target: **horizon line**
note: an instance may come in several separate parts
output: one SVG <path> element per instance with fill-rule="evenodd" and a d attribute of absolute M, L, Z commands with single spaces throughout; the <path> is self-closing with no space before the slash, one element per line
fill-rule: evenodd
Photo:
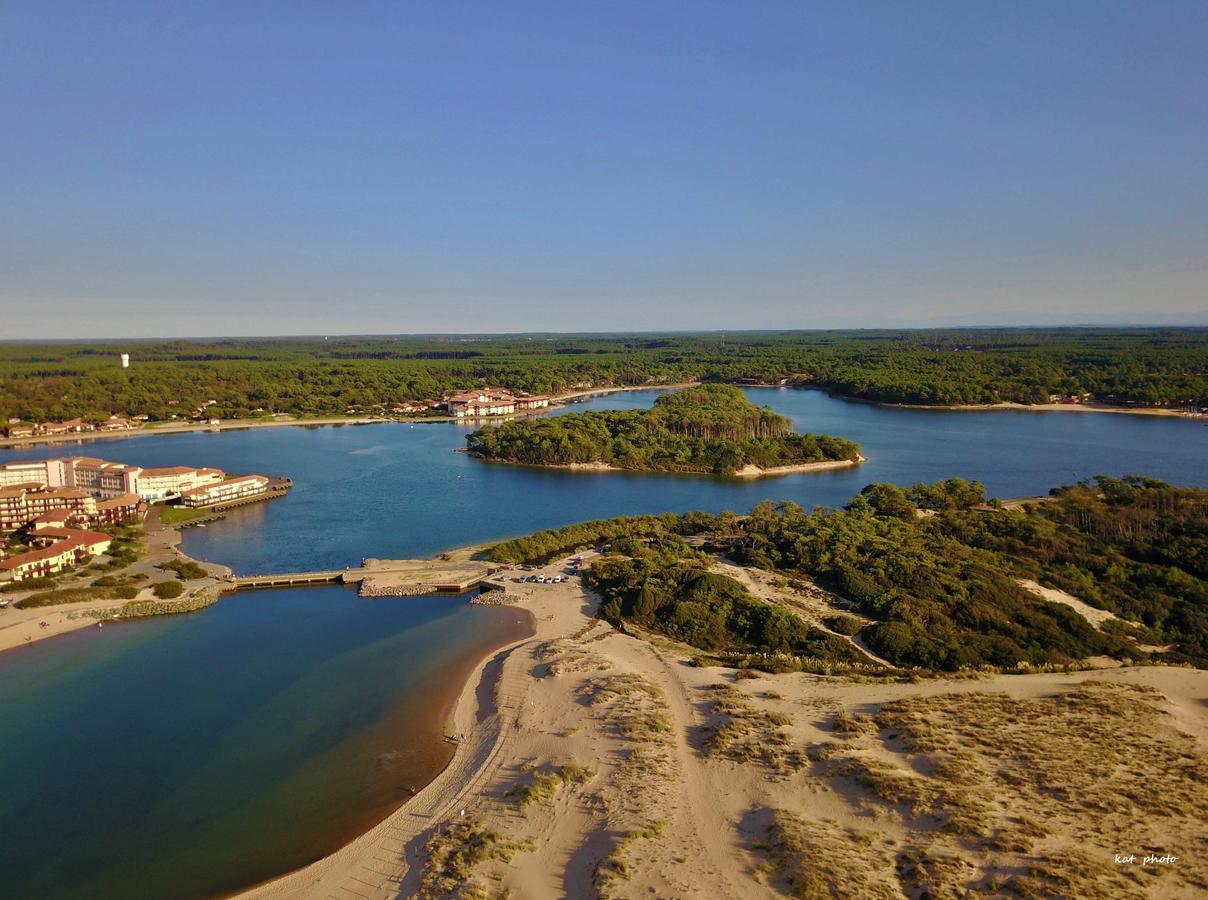
<path fill-rule="evenodd" d="M 136 337 L 116 335 L 105 336 L 1 338 L 0 345 L 102 343 L 125 341 L 140 343 L 171 341 L 204 342 L 246 340 L 297 340 L 316 341 L 380 338 L 458 338 L 462 339 L 583 337 L 636 336 L 662 335 L 669 336 L 772 334 L 877 333 L 1013 331 L 1068 331 L 1083 330 L 1114 331 L 1167 330 L 1208 331 L 1208 324 L 1193 322 L 1182 324 L 1166 322 L 1107 323 L 1099 322 L 1070 323 L 923 325 L 881 327 L 765 328 L 655 329 L 586 331 L 495 331 L 467 332 L 446 331 L 412 332 L 282 333 L 187 335 L 167 335 Z"/>

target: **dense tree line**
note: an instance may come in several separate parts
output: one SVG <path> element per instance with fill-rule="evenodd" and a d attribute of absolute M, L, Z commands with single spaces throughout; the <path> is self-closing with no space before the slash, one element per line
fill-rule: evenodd
<path fill-rule="evenodd" d="M 1131 329 L 982 330 L 955 331 L 762 333 L 620 336 L 594 335 L 178 341 L 103 343 L 0 344 L 0 416 L 33 421 L 145 414 L 157 421 L 186 413 L 207 400 L 217 400 L 214 413 L 227 418 L 270 414 L 325 415 L 370 411 L 407 400 L 437 399 L 445 392 L 489 384 L 536 393 L 556 393 L 586 387 L 656 384 L 683 380 L 789 382 L 816 386 L 859 399 L 922 404 L 1045 402 L 1051 394 L 1092 394 L 1100 401 L 1149 405 L 1208 404 L 1208 331 L 1201 329 Z M 131 352 L 132 367 L 120 369 L 118 353 Z"/>
<path fill-rule="evenodd" d="M 706 571 L 706 561 L 695 560 L 683 549 L 645 542 L 628 547 L 630 555 L 608 557 L 593 565 L 588 580 L 604 599 L 600 615 L 618 624 L 630 622 L 706 651 L 722 654 L 778 654 L 818 658 L 834 662 L 860 663 L 862 657 L 845 641 L 807 624 L 793 613 L 753 596 L 742 584 L 726 575 Z"/>
<path fill-rule="evenodd" d="M 545 562 L 581 548 L 589 548 L 621 539 L 654 537 L 669 534 L 726 536 L 733 530 L 736 520 L 734 513 L 711 514 L 700 512 L 691 512 L 681 515 L 670 513 L 658 515 L 628 516 L 582 522 L 504 541 L 491 547 L 486 555 L 494 561 L 514 564 Z"/>
<path fill-rule="evenodd" d="M 741 564 L 810 577 L 828 587 L 873 622 L 857 632 L 881 656 L 895 664 L 945 670 L 979 666 L 1060 665 L 1102 654 L 1126 660 L 1146 657 L 1208 668 L 1208 490 L 1181 488 L 1145 478 L 1103 479 L 1053 490 L 1051 498 L 1012 510 L 982 499 L 982 486 L 957 479 L 905 489 L 887 484 L 869 485 L 844 508 L 807 511 L 792 503 L 760 504 L 746 517 L 697 513 L 601 520 L 505 542 L 492 550 L 496 559 L 515 562 L 550 558 L 579 546 L 606 543 L 614 555 L 594 565 L 593 583 L 604 594 L 606 614 L 619 622 L 632 621 L 709 650 L 822 655 L 827 645 L 806 629 L 748 609 L 745 595 L 728 582 L 702 578 L 704 557 L 685 543 L 684 536 L 703 535 Z M 1119 618 L 1097 629 L 1075 610 L 1039 597 L 1019 584 L 1025 577 L 1064 591 Z"/>
<path fill-rule="evenodd" d="M 622 469 L 731 474 L 748 465 L 766 468 L 832 460 L 858 460 L 859 446 L 845 439 L 830 436 L 792 433 L 790 420 L 751 403 L 739 389 L 726 385 L 708 384 L 659 397 L 650 410 L 590 412 L 538 419 L 525 419 L 487 426 L 466 437 L 469 451 L 485 458 L 532 465 L 557 465 L 601 463 Z"/>
<path fill-rule="evenodd" d="M 809 574 L 854 604 L 856 609 L 877 621 L 860 634 L 879 655 L 894 663 L 943 670 L 984 665 L 1010 667 L 1020 664 L 1062 663 L 1095 655 L 1128 656 L 1130 645 L 1123 637 L 1099 632 L 1070 608 L 1041 600 L 1019 585 L 1013 567 L 936 529 L 932 518 L 904 517 L 875 503 L 881 492 L 858 496 L 845 509 L 807 512 L 792 504 L 764 505 L 755 509 L 746 523 L 744 539 L 733 555 L 741 563 Z"/>
<path fill-rule="evenodd" d="M 942 535 L 995 555 L 1015 572 L 1066 591 L 1088 603 L 1143 627 L 1151 644 L 1173 646 L 1167 657 L 1208 667 L 1208 490 L 1175 487 L 1150 478 L 1099 478 L 1094 482 L 1054 490 L 1052 502 L 1037 505 L 1029 511 L 994 515 L 954 512 L 935 517 L 931 527 Z"/>

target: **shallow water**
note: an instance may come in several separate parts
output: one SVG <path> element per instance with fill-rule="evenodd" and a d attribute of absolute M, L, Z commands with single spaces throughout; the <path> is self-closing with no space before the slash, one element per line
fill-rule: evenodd
<path fill-rule="evenodd" d="M 254 883 L 320 858 L 378 822 L 447 763 L 453 748 L 442 739 L 445 714 L 471 667 L 492 649 L 528 633 L 527 618 L 510 609 L 469 605 L 466 596 L 360 600 L 350 588 L 326 586 L 239 593 L 198 614 L 94 628 L 0 655 L 0 867 L 4 897 L 205 897 Z"/>

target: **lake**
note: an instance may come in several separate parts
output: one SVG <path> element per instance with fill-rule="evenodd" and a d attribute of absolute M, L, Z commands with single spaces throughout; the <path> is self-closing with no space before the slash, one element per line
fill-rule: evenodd
<path fill-rule="evenodd" d="M 460 687 L 464 674 L 485 653 L 524 632 L 513 611 L 471 606 L 461 597 L 363 601 L 343 587 L 318 587 L 236 595 L 199 614 L 87 630 L 0 657 L 0 858 L 14 896 L 63 897 L 178 896 L 182 876 L 197 897 L 243 886 L 315 859 L 381 818 L 445 762 L 449 749 L 440 739 L 440 712 Z M 122 439 L 0 452 L 0 461 L 82 453 L 143 465 L 193 464 L 292 477 L 296 487 L 284 498 L 239 509 L 204 529 L 186 528 L 185 551 L 245 573 L 337 568 L 371 557 L 415 557 L 591 518 L 694 509 L 744 511 L 765 498 L 810 505 L 843 503 L 870 481 L 910 484 L 955 476 L 982 480 L 992 496 L 1026 496 L 1099 474 L 1146 474 L 1184 485 L 1208 485 L 1208 423 L 1174 418 L 1063 412 L 960 412 L 895 408 L 843 401 L 809 389 L 748 389 L 750 398 L 792 418 L 797 429 L 845 436 L 861 443 L 869 461 L 861 467 L 752 481 L 644 474 L 549 471 L 485 463 L 457 452 L 472 426 L 448 423 L 266 429 Z M 570 410 L 648 407 L 659 391 L 641 391 L 599 396 Z"/>
<path fill-rule="evenodd" d="M 905 409 L 844 401 L 813 389 L 747 389 L 748 397 L 792 418 L 797 430 L 830 433 L 859 441 L 869 461 L 858 467 L 751 481 L 653 474 L 540 470 L 486 463 L 457 452 L 473 425 L 445 423 L 261 429 L 89 442 L 83 450 L 73 445 L 0 452 L 0 460 L 82 452 L 146 466 L 177 464 L 214 465 L 232 472 L 256 472 L 293 477 L 296 486 L 287 497 L 231 511 L 223 522 L 202 529 L 186 528 L 183 548 L 194 556 L 227 564 L 240 574 L 326 569 L 358 564 L 363 557 L 414 557 L 592 518 L 695 509 L 744 511 L 763 499 L 787 499 L 806 506 L 843 504 L 869 482 L 888 481 L 904 485 L 956 476 L 984 481 L 990 494 L 1005 497 L 1045 494 L 1052 487 L 1099 475 L 1146 474 L 1184 485 L 1208 485 L 1208 423 L 1202 420 L 1098 413 Z M 648 408 L 660 391 L 607 394 L 570 409 Z"/>

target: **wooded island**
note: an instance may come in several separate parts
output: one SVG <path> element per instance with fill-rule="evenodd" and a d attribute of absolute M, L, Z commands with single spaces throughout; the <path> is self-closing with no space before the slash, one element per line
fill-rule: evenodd
<path fill-rule="evenodd" d="M 789 419 L 751 403 L 739 389 L 728 385 L 708 384 L 660 396 L 650 410 L 622 410 L 579 413 L 549 418 L 520 420 L 480 429 L 467 437 L 468 452 L 484 459 L 528 465 L 752 476 L 840 464 L 856 464 L 862 459 L 858 445 L 841 437 L 794 433 Z"/>

